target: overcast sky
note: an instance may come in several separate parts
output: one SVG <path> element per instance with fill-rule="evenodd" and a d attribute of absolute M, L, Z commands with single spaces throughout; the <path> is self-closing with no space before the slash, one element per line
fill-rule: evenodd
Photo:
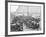
<path fill-rule="evenodd" d="M 23 14 L 27 14 L 28 11 L 30 15 L 33 14 L 38 14 L 39 16 L 40 12 L 40 8 L 42 7 L 32 6 L 28 7 L 30 6 L 11 6 L 11 12 L 14 13 Z"/>

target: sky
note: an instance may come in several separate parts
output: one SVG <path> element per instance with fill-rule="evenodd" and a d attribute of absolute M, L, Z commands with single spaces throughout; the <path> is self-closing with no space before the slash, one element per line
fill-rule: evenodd
<path fill-rule="evenodd" d="M 15 13 L 20 14 L 24 14 L 26 17 L 28 11 L 29 15 L 40 15 L 40 11 L 41 7 L 39 6 L 30 6 L 18 5 L 20 6 L 16 5 L 15 6 L 11 6 L 11 13 L 13 13 L 17 14 Z"/>

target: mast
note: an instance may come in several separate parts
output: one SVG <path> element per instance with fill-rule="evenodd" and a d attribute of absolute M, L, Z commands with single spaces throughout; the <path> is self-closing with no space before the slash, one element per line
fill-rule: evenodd
<path fill-rule="evenodd" d="M 29 16 L 29 6 L 27 6 L 27 16 Z"/>

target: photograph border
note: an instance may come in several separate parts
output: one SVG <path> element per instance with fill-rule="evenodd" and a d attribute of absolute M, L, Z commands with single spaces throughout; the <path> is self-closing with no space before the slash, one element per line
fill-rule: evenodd
<path fill-rule="evenodd" d="M 45 34 L 45 3 L 43 2 L 33 2 L 21 1 L 9 1 L 5 0 L 5 36 L 19 36 L 30 35 L 38 35 Z M 8 35 L 8 2 L 12 2 L 15 3 L 13 2 L 20 3 L 24 3 L 35 4 L 43 4 L 43 33 L 38 33 L 26 34 L 22 34 L 12 35 Z"/>

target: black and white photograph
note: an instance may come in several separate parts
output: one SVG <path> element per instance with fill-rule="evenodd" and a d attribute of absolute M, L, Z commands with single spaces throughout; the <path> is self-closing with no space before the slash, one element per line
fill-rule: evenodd
<path fill-rule="evenodd" d="M 15 6 L 17 5 L 13 6 L 11 4 L 10 8 L 11 6 L 10 18 L 11 31 L 13 32 L 16 31 L 26 31 L 35 30 L 39 31 L 37 30 L 41 30 L 40 25 L 40 20 L 41 22 L 40 17 L 40 8 L 42 7 L 38 6 L 40 7 L 34 6 L 29 6 L 19 5 Z"/>
<path fill-rule="evenodd" d="M 32 34 L 39 33 L 43 33 L 43 25 L 44 27 L 43 22 L 43 4 L 37 4 L 25 3 L 20 3 L 12 2 L 8 2 L 8 35 L 12 35 L 23 34 Z"/>

